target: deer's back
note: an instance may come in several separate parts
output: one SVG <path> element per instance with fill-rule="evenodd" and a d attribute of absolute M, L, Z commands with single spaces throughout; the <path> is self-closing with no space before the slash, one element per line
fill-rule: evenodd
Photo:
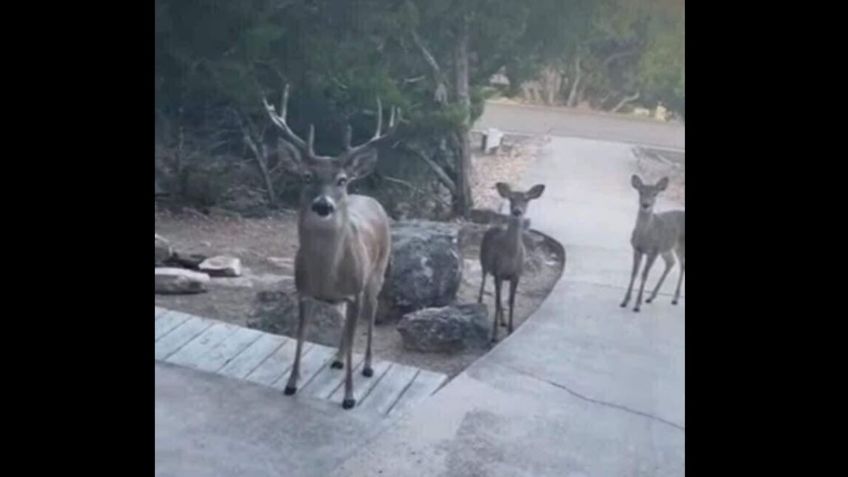
<path fill-rule="evenodd" d="M 507 230 L 499 226 L 495 226 L 486 231 L 483 237 L 480 250 L 480 258 L 481 266 L 484 272 L 492 274 L 497 277 L 508 279 L 519 276 L 523 270 L 524 250 L 521 236 L 518 237 L 517 243 L 513 243 L 508 235 Z"/>

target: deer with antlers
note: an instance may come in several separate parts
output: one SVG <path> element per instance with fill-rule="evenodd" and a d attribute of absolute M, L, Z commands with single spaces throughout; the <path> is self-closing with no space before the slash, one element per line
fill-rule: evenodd
<path fill-rule="evenodd" d="M 343 409 L 354 407 L 352 351 L 357 321 L 363 316 L 368 320 L 367 344 L 362 373 L 367 377 L 373 376 L 372 359 L 372 337 L 377 301 L 390 258 L 391 238 L 388 215 L 374 198 L 347 193 L 348 184 L 371 173 L 376 165 L 377 145 L 387 140 L 396 130 L 396 110 L 392 108 L 387 131 L 382 133 L 382 103 L 377 98 L 377 130 L 370 140 L 358 146 L 351 146 L 352 128 L 348 124 L 344 136 L 345 151 L 336 156 L 320 156 L 314 152 L 314 126 L 310 125 L 306 142 L 296 135 L 286 122 L 289 87 L 285 85 L 279 113 L 265 98 L 263 102 L 271 121 L 283 133 L 284 167 L 303 179 L 299 212 L 298 227 L 299 246 L 295 259 L 295 284 L 299 296 L 297 338 L 294 362 L 284 393 L 290 396 L 297 391 L 305 326 L 308 313 L 306 297 L 334 304 L 345 311 L 345 322 L 337 355 L 331 366 L 345 369 Z"/>

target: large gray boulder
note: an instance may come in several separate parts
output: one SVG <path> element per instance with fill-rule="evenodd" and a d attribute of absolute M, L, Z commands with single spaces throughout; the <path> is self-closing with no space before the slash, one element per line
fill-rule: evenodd
<path fill-rule="evenodd" d="M 247 323 L 248 327 L 271 333 L 285 335 L 291 337 L 296 337 L 298 322 L 298 299 L 295 291 L 264 291 L 258 293 L 252 316 Z M 305 340 L 336 348 L 340 342 L 344 320 L 342 316 L 333 305 L 306 298 L 308 311 L 305 328 Z"/>
<path fill-rule="evenodd" d="M 209 276 L 203 273 L 177 268 L 155 268 L 155 293 L 160 294 L 189 294 L 200 293 L 206 291 L 209 280 Z"/>
<path fill-rule="evenodd" d="M 378 322 L 385 322 L 390 318 L 397 317 L 409 312 L 430 307 L 439 307 L 447 305 L 453 301 L 461 283 L 463 263 L 460 240 L 460 226 L 453 224 L 417 220 L 413 221 L 396 222 L 392 226 L 392 256 L 389 271 L 381 293 L 381 301 L 378 313 Z"/>
<path fill-rule="evenodd" d="M 486 305 L 477 303 L 456 305 L 439 308 L 428 308 L 404 315 L 397 327 L 406 349 L 425 352 L 454 352 L 469 348 L 480 348 L 486 346 L 491 332 L 491 326 Z"/>

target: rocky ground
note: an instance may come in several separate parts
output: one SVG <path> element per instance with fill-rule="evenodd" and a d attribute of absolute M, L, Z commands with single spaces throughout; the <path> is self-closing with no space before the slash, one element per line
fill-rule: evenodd
<path fill-rule="evenodd" d="M 155 302 L 159 306 L 246 326 L 252 326 L 283 334 L 291 334 L 289 330 L 259 318 L 268 307 L 279 307 L 280 297 L 293 291 L 293 257 L 296 250 L 296 216 L 292 213 L 281 213 L 265 219 L 247 219 L 235 217 L 183 213 L 178 215 L 159 211 L 155 220 L 157 233 L 166 238 L 179 254 L 226 255 L 238 257 L 242 263 L 241 277 L 214 277 L 209 280 L 206 293 L 178 295 L 155 295 Z M 395 316 L 376 326 L 373 345 L 376 357 L 445 373 L 453 377 L 486 351 L 486 347 L 472 347 L 450 352 L 422 352 L 405 349 L 397 325 L 399 317 Z M 517 294 L 515 316 L 517 327 L 541 304 L 560 276 L 563 264 L 555 249 L 538 234 L 530 233 L 527 242 L 530 247 L 526 271 Z M 479 244 L 486 226 L 474 224 L 455 225 L 461 230 L 462 273 L 456 297 L 456 303 L 476 303 L 480 280 L 480 272 L 478 260 Z M 366 328 L 360 325 L 357 330 L 356 351 L 364 350 Z M 484 300 L 490 315 L 493 309 L 493 289 L 490 278 Z M 310 337 L 334 344 L 337 338 L 324 335 Z M 318 318 L 313 328 L 326 328 L 327 322 Z"/>

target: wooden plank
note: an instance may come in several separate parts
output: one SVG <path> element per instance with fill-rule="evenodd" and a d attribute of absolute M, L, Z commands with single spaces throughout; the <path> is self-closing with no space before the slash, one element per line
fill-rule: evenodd
<path fill-rule="evenodd" d="M 427 398 L 433 393 L 447 380 L 447 375 L 424 370 L 420 370 L 410 386 L 406 389 L 397 402 L 388 412 L 389 416 L 401 414 L 405 412 L 422 400 Z"/>
<path fill-rule="evenodd" d="M 230 335 L 222 341 L 215 345 L 197 359 L 196 366 L 198 369 L 210 372 L 216 372 L 222 368 L 247 348 L 261 337 L 263 333 L 257 330 L 248 328 L 238 327 L 235 332 Z"/>
<path fill-rule="evenodd" d="M 322 399 L 327 399 L 343 381 L 345 374 L 345 369 L 333 368 L 330 365 L 333 360 L 332 358 L 323 366 L 313 380 L 306 384 L 304 387 L 308 395 Z M 364 355 L 360 354 L 353 354 L 353 370 L 354 374 L 358 373 L 363 362 Z"/>
<path fill-rule="evenodd" d="M 155 359 L 163 360 L 209 328 L 215 323 L 213 321 L 192 316 L 187 320 L 172 331 L 168 333 L 155 342 Z"/>
<path fill-rule="evenodd" d="M 163 336 L 177 328 L 180 325 L 186 322 L 191 316 L 183 313 L 171 312 L 167 312 L 164 314 L 159 316 L 154 323 L 155 328 L 154 335 L 154 341 L 158 340 Z"/>
<path fill-rule="evenodd" d="M 266 359 L 288 340 L 286 337 L 267 333 L 260 333 L 259 339 L 254 342 L 217 372 L 225 376 L 243 379 L 249 373 L 255 369 Z"/>
<path fill-rule="evenodd" d="M 362 401 L 358 403 L 356 408 L 361 412 L 371 412 L 383 415 L 387 413 L 414 379 L 419 370 L 413 367 L 395 363 L 391 363 L 391 365 L 385 374 L 375 385 L 369 394 L 363 397 Z"/>
<path fill-rule="evenodd" d="M 296 348 L 296 340 L 291 339 L 287 339 L 284 344 L 245 377 L 246 380 L 259 384 L 267 386 L 274 382 L 286 373 L 293 364 L 295 350 Z M 307 354 L 312 344 L 305 341 L 304 346 L 304 350 Z"/>
<path fill-rule="evenodd" d="M 166 359 L 168 362 L 188 367 L 197 368 L 199 365 L 201 356 L 235 332 L 239 327 L 226 323 L 216 322 L 200 335 L 186 344 Z"/>
<path fill-rule="evenodd" d="M 318 344 L 312 344 L 308 351 L 301 357 L 300 378 L 298 384 L 299 391 L 307 385 L 314 379 L 323 366 L 333 358 L 335 350 L 331 348 Z M 288 369 L 285 374 L 271 384 L 271 388 L 283 390 L 288 382 Z M 305 342 L 304 347 L 310 343 Z"/>
<path fill-rule="evenodd" d="M 371 362 L 374 373 L 371 377 L 366 377 L 362 375 L 362 366 L 357 367 L 353 376 L 353 384 L 354 396 L 358 403 L 365 399 L 373 388 L 388 370 L 391 363 L 387 361 L 376 360 Z M 327 399 L 341 402 L 344 395 L 344 385 L 339 385 Z"/>

